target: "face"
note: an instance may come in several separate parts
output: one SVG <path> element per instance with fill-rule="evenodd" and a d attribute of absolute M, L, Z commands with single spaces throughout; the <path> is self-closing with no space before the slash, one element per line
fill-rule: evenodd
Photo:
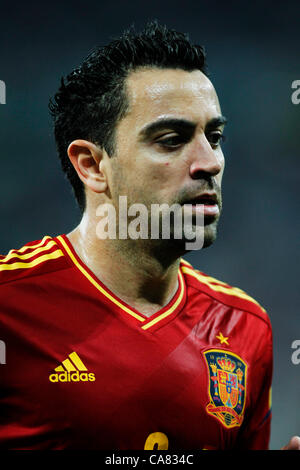
<path fill-rule="evenodd" d="M 220 146 L 224 125 L 217 96 L 213 86 L 209 79 L 200 71 L 187 72 L 179 69 L 158 69 L 152 68 L 135 71 L 127 78 L 127 92 L 129 100 L 129 109 L 126 115 L 118 124 L 116 130 L 116 155 L 110 159 L 110 187 L 112 202 L 117 205 L 119 195 L 126 195 L 128 204 L 141 203 L 150 209 L 151 204 L 180 204 L 183 209 L 185 204 L 193 204 L 193 216 L 199 209 L 195 204 L 204 204 L 205 238 L 204 246 L 208 246 L 214 241 L 222 204 L 221 199 L 221 184 L 224 167 L 224 157 Z"/>

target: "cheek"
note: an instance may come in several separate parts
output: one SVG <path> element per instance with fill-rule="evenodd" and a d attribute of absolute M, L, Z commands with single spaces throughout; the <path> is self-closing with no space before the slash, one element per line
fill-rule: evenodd
<path fill-rule="evenodd" d="M 220 165 L 221 165 L 221 169 L 219 173 L 218 174 L 215 178 L 218 183 L 221 184 L 222 179 L 225 167 L 225 160 L 224 155 L 221 149 L 220 150 L 217 155 L 218 160 Z"/>
<path fill-rule="evenodd" d="M 223 175 L 225 168 L 225 160 L 223 154 L 222 155 L 222 169 L 220 173 L 220 180 L 222 180 Z"/>

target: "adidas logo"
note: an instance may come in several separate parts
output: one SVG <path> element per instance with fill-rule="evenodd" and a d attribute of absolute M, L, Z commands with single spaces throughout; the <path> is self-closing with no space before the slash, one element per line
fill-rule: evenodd
<path fill-rule="evenodd" d="M 87 369 L 79 357 L 76 352 L 72 352 L 66 360 L 62 361 L 62 365 L 59 366 L 54 369 L 56 373 L 50 374 L 48 379 L 52 382 L 77 382 L 81 381 L 84 382 L 91 381 L 95 381 L 95 373 L 88 373 Z"/>

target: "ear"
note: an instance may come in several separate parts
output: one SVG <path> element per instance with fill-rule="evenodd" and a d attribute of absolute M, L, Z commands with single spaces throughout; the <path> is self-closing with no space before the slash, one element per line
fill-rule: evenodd
<path fill-rule="evenodd" d="M 67 152 L 70 160 L 78 175 L 78 176 L 83 183 L 94 192 L 99 193 L 106 191 L 107 187 L 107 180 L 104 168 L 103 161 L 104 154 L 105 152 L 96 145 L 89 141 L 78 139 L 70 143 Z"/>

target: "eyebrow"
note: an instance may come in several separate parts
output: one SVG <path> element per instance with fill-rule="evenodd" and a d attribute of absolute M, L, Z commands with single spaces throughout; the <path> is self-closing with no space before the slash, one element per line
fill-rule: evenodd
<path fill-rule="evenodd" d="M 193 121 L 185 120 L 187 119 L 169 118 L 162 118 L 158 120 L 147 125 L 141 130 L 139 134 L 141 139 L 145 140 L 149 138 L 156 132 L 167 128 L 171 128 L 175 130 L 188 131 L 194 131 L 196 127 L 197 123 Z M 213 118 L 208 121 L 205 127 L 206 132 L 210 130 L 215 129 L 226 124 L 227 120 L 225 116 L 220 115 Z"/>
<path fill-rule="evenodd" d="M 208 121 L 205 127 L 206 132 L 208 130 L 214 129 L 218 127 L 223 126 L 227 123 L 227 119 L 225 116 L 221 115 L 218 116 Z"/>

